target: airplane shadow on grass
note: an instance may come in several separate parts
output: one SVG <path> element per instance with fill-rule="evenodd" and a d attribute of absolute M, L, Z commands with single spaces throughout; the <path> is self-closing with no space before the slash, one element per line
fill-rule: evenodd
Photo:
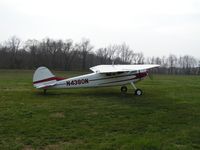
<path fill-rule="evenodd" d="M 77 96 L 81 97 L 80 96 L 84 97 L 85 96 L 104 96 L 102 97 L 107 96 L 134 96 L 134 93 L 129 92 L 125 93 L 120 93 L 122 92 L 115 90 L 117 89 L 107 91 L 103 90 L 103 92 L 100 88 L 100 90 L 96 90 L 92 89 L 91 91 L 87 89 L 83 90 L 78 90 L 77 92 L 75 88 L 75 90 L 73 89 L 69 89 L 71 90 L 65 90 L 67 91 L 61 90 L 63 91 L 53 90 L 48 90 L 46 94 L 45 95 L 43 91 L 36 91 L 35 93 L 36 95 L 45 96 L 65 96 L 63 95 L 70 96 Z"/>
<path fill-rule="evenodd" d="M 142 101 L 140 100 L 145 99 L 145 94 L 141 96 L 138 96 L 134 95 L 134 90 L 130 88 L 127 93 L 121 93 L 120 88 L 113 88 L 108 87 L 104 88 L 90 88 L 80 89 L 76 89 L 54 90 L 48 90 L 46 94 L 41 90 L 42 91 L 34 91 L 35 95 L 45 99 L 47 98 L 49 99 L 54 98 L 52 99 L 58 98 L 56 99 L 61 100 L 64 98 L 79 98 L 83 100 L 87 98 L 90 98 L 95 100 L 99 100 L 114 101 L 112 100 L 119 101 L 131 101 L 131 103 L 133 103 L 137 101 Z"/>

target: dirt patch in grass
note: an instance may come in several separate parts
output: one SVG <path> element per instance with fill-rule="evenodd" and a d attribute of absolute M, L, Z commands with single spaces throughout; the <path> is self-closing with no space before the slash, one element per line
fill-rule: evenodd
<path fill-rule="evenodd" d="M 34 148 L 33 148 L 29 145 L 25 145 L 23 149 L 21 150 L 34 150 Z"/>
<path fill-rule="evenodd" d="M 59 144 L 50 144 L 52 145 L 48 145 L 43 149 L 46 150 L 59 150 L 61 148 Z"/>
<path fill-rule="evenodd" d="M 50 144 L 43 146 L 37 149 L 42 150 L 54 150 L 69 149 L 74 148 L 74 145 L 76 149 L 76 145 L 78 149 L 79 147 L 79 146 L 84 144 L 84 142 L 82 140 L 78 139 L 75 140 L 62 142 L 59 142 L 54 144 Z M 32 145 L 25 145 L 23 149 L 21 150 L 34 150 L 36 149 L 30 146 Z"/>
<path fill-rule="evenodd" d="M 65 118 L 65 116 L 63 112 L 58 112 L 50 114 L 50 117 L 53 118 Z"/>

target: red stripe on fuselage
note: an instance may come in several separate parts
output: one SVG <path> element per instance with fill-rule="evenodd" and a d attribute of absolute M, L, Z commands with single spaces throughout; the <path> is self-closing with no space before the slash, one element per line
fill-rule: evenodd
<path fill-rule="evenodd" d="M 38 83 L 50 81 L 54 80 L 58 81 L 63 80 L 66 78 L 58 77 L 52 77 L 50 78 L 49 78 L 37 81 L 33 82 L 33 84 L 37 84 Z"/>

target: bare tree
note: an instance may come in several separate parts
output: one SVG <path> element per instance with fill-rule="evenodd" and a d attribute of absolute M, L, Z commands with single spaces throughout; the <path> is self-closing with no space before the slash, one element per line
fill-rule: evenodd
<path fill-rule="evenodd" d="M 112 45 L 109 45 L 107 48 L 106 46 L 107 52 L 108 63 L 114 63 L 114 62 L 117 57 L 118 50 L 120 49 L 120 46 L 116 44 Z"/>
<path fill-rule="evenodd" d="M 21 41 L 18 37 L 14 36 L 12 37 L 7 41 L 5 43 L 5 47 L 7 47 L 9 52 L 11 53 L 9 54 L 11 54 L 9 58 L 9 62 L 8 62 L 10 66 L 11 69 L 15 68 L 18 64 L 19 66 L 19 60 L 17 58 L 17 52 L 19 49 Z"/>
<path fill-rule="evenodd" d="M 89 39 L 87 39 L 83 38 L 81 42 L 81 43 L 76 45 L 81 53 L 82 59 L 82 70 L 85 70 L 86 68 L 86 58 L 88 54 L 93 48 L 93 47 L 90 43 Z"/>
<path fill-rule="evenodd" d="M 71 70 L 71 66 L 73 62 L 73 61 L 77 54 L 77 50 L 73 45 L 73 41 L 70 39 L 66 40 L 66 41 L 63 46 L 64 60 L 64 66 L 65 70 Z"/>
<path fill-rule="evenodd" d="M 14 36 L 9 39 L 9 40 L 5 42 L 5 45 L 11 50 L 9 51 L 16 52 L 20 49 L 19 48 L 21 41 L 18 37 Z"/>
<path fill-rule="evenodd" d="M 118 54 L 119 57 L 123 63 L 131 63 L 133 56 L 134 58 L 134 53 L 133 52 L 127 44 L 126 46 L 126 43 L 121 44 L 123 45 L 119 45 Z"/>
<path fill-rule="evenodd" d="M 186 54 L 183 58 L 185 71 L 186 74 L 191 74 L 192 68 L 195 68 L 193 67 L 197 66 L 197 62 L 195 58 L 191 56 L 187 55 Z"/>
<path fill-rule="evenodd" d="M 11 66 L 9 66 L 10 62 L 8 61 L 11 61 L 7 58 L 9 58 L 9 54 L 8 49 L 5 45 L 4 47 L 3 44 L 0 44 L 0 68 L 7 69 Z"/>
<path fill-rule="evenodd" d="M 29 68 L 35 68 L 39 66 L 37 57 L 38 53 L 37 55 L 38 51 L 39 41 L 38 41 L 34 39 L 30 40 L 28 40 L 25 42 L 24 49 L 30 53 L 29 66 Z"/>
<path fill-rule="evenodd" d="M 176 73 L 174 72 L 177 64 L 177 57 L 176 56 L 171 54 L 172 55 L 169 55 L 168 59 L 170 71 L 171 74 Z"/>
<path fill-rule="evenodd" d="M 107 48 L 100 48 L 96 51 L 96 55 L 98 59 L 100 65 L 101 64 L 106 64 L 108 59 L 108 52 Z"/>
<path fill-rule="evenodd" d="M 144 56 L 142 52 L 138 53 L 134 53 L 133 56 L 132 60 L 133 64 L 143 64 L 144 62 Z"/>

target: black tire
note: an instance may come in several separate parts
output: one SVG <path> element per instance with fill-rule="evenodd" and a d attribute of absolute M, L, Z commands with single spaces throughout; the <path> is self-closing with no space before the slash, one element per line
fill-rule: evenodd
<path fill-rule="evenodd" d="M 47 89 L 44 89 L 43 92 L 45 96 L 47 92 Z"/>
<path fill-rule="evenodd" d="M 121 89 L 121 93 L 127 93 L 127 87 L 126 86 L 122 86 Z"/>
<path fill-rule="evenodd" d="M 141 96 L 143 93 L 141 89 L 137 89 L 136 91 L 135 89 L 135 95 L 137 96 Z"/>

